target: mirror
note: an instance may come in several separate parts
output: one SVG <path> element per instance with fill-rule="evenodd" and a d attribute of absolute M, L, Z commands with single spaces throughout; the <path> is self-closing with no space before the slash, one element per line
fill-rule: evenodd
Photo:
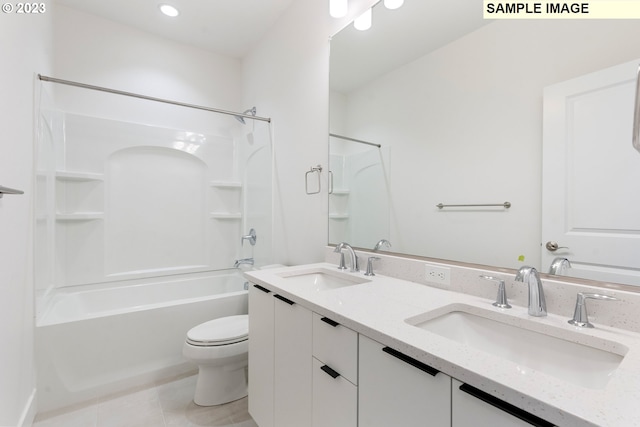
<path fill-rule="evenodd" d="M 633 60 L 640 56 L 630 41 L 640 38 L 640 25 L 634 20 L 482 20 L 482 3 L 474 0 L 408 1 L 400 9 L 388 10 L 380 3 L 374 7 L 372 29 L 361 32 L 349 25 L 332 38 L 330 53 L 330 160 L 334 190 L 329 197 L 329 244 L 345 241 L 370 251 L 381 238 L 391 241 L 391 252 L 515 269 L 527 264 L 547 273 L 550 266 L 542 261 L 542 246 L 549 238 L 542 238 L 543 122 L 544 88 Z M 556 254 L 571 259 L 572 252 L 561 248 Z M 599 276 L 598 280 L 622 283 L 622 279 Z M 352 139 L 381 145 L 365 145 Z M 472 205 L 437 208 L 441 205 Z M 640 271 L 640 258 L 634 268 Z"/>

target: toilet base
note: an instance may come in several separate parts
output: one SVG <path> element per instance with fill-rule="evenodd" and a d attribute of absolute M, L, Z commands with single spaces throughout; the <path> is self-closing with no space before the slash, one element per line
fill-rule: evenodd
<path fill-rule="evenodd" d="M 228 403 L 246 397 L 248 393 L 248 376 L 246 365 L 229 370 L 229 367 L 221 366 L 206 366 L 200 365 L 199 370 L 194 399 L 195 404 L 201 406 L 213 406 Z"/>

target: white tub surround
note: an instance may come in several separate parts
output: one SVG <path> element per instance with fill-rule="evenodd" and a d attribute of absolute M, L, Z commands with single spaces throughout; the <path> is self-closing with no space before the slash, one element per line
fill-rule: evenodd
<path fill-rule="evenodd" d="M 220 317 L 247 313 L 247 292 L 244 286 L 245 280 L 235 271 L 141 280 L 137 283 L 110 284 L 103 286 L 83 286 L 62 289 L 50 297 L 48 305 L 37 322 L 35 331 L 38 378 L 38 411 L 44 412 L 101 397 L 154 381 L 196 370 L 197 366 L 190 363 L 182 356 L 182 349 L 187 331 L 200 323 Z"/>
<path fill-rule="evenodd" d="M 452 268 L 450 291 L 384 275 L 395 268 L 394 257 L 382 256 L 375 275 L 367 277 L 362 273 L 344 273 L 360 284 L 322 291 L 306 286 L 297 286 L 283 275 L 315 268 L 337 271 L 337 263 L 324 263 L 245 273 L 249 280 L 322 316 L 326 316 L 358 333 L 404 353 L 454 378 L 552 423 L 563 426 L 623 426 L 640 425 L 640 412 L 636 409 L 640 396 L 640 335 L 632 319 L 637 316 L 632 309 L 639 306 L 638 295 L 620 290 L 607 290 L 606 294 L 616 297 L 623 301 L 590 304 L 589 309 L 594 329 L 579 329 L 566 323 L 573 313 L 576 291 L 593 291 L 588 287 L 572 284 L 544 283 L 549 312 L 548 317 L 534 318 L 527 314 L 525 285 L 513 283 L 513 278 L 505 272 Z M 508 316 L 511 324 L 568 341 L 572 341 L 624 357 L 615 372 L 602 382 L 580 386 L 563 372 L 551 373 L 538 371 L 462 344 L 412 325 L 405 320 L 434 317 L 426 313 L 444 314 L 452 307 L 481 312 L 497 318 Z M 498 286 L 478 277 L 480 273 L 504 276 L 512 308 L 508 310 L 493 307 Z M 399 267 L 403 274 L 418 279 L 424 278 L 425 261 L 403 259 L 408 263 Z M 366 261 L 367 254 L 361 253 L 361 260 Z M 614 328 L 606 323 L 616 323 Z"/>

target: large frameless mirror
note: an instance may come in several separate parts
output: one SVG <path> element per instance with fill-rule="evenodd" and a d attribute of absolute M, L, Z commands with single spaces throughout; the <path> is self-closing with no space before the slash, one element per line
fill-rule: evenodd
<path fill-rule="evenodd" d="M 372 29 L 360 32 L 349 25 L 332 38 L 330 76 L 330 164 L 333 175 L 333 191 L 330 196 L 329 244 L 345 241 L 368 250 L 382 239 L 390 240 L 392 252 L 507 268 L 529 265 L 548 273 L 554 258 L 567 258 L 572 268 L 562 268 L 562 274 L 605 281 L 640 285 L 640 259 L 632 257 L 640 239 L 640 193 L 627 185 L 640 180 L 640 158 L 631 145 L 636 65 L 625 71 L 640 54 L 630 41 L 640 37 L 640 24 L 632 20 L 482 20 L 482 3 L 472 0 L 423 2 L 414 0 L 395 10 L 388 10 L 380 3 L 374 7 Z M 584 247 L 583 234 L 601 239 Z M 605 240 L 614 233 L 617 240 Z"/>

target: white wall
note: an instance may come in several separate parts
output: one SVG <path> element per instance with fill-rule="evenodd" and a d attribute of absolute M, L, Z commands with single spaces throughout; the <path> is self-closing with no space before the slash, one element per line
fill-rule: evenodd
<path fill-rule="evenodd" d="M 35 389 L 33 346 L 33 308 L 32 237 L 33 135 L 34 74 L 50 71 L 51 57 L 50 41 L 52 14 L 50 2 L 45 2 L 46 12 L 39 15 L 0 14 L 0 55 L 3 59 L 0 71 L 0 126 L 2 133 L 0 140 L 0 185 L 25 190 L 25 195 L 4 196 L 0 201 L 0 339 L 2 344 L 0 352 L 0 426 L 30 426 L 36 409 L 33 400 Z"/>
<path fill-rule="evenodd" d="M 298 264 L 324 260 L 323 245 L 327 243 L 328 233 L 327 225 L 328 205 L 327 199 L 328 143 L 328 105 L 329 38 L 361 11 L 375 2 L 371 0 L 349 1 L 350 11 L 347 17 L 340 19 L 332 19 L 328 13 L 328 0 L 295 0 L 290 7 L 260 44 L 243 60 L 243 79 L 245 104 L 257 105 L 273 118 L 275 139 L 275 195 L 274 260 L 286 264 Z M 322 193 L 313 195 L 305 195 L 305 173 L 318 164 L 322 165 Z"/>
<path fill-rule="evenodd" d="M 166 39 L 114 22 L 60 5 L 56 9 L 54 33 L 54 77 L 197 105 L 235 111 L 240 108 L 241 64 L 238 60 Z M 167 127 L 176 126 L 177 122 L 172 118 L 181 107 L 176 107 L 59 85 L 53 86 L 49 83 L 46 87 L 55 93 L 55 101 L 67 110 L 89 115 L 118 118 L 152 124 L 161 124 Z M 189 110 L 198 123 L 216 121 L 218 115 L 203 111 L 199 115 L 193 110 Z"/>
<path fill-rule="evenodd" d="M 640 35 L 640 27 L 635 21 L 496 21 L 349 94 L 345 109 L 347 136 L 375 141 L 391 147 L 391 189 L 394 203 L 391 242 L 404 252 L 439 258 L 516 268 L 523 264 L 517 257 L 524 255 L 524 264 L 540 267 L 541 203 L 542 91 L 545 86 L 637 58 L 640 51 L 633 43 L 620 43 L 620 40 L 636 40 Z M 437 203 L 456 204 L 501 203 L 505 201 L 513 203 L 509 210 L 437 210 Z"/>

